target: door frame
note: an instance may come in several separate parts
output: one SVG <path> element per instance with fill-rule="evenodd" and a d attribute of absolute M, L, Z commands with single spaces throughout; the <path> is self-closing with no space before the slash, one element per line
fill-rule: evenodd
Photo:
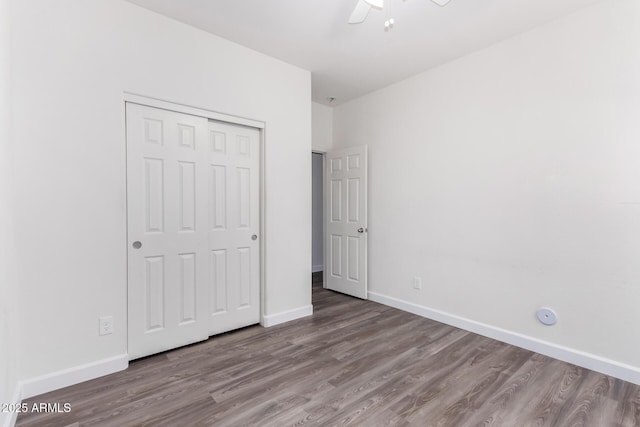
<path fill-rule="evenodd" d="M 131 103 L 210 119 L 237 125 L 247 126 L 258 129 L 260 134 L 259 139 L 260 148 L 259 157 L 260 178 L 259 193 L 260 238 L 259 276 L 260 302 L 260 325 L 264 326 L 266 291 L 266 221 L 266 185 L 265 163 L 266 137 L 266 122 L 254 119 L 237 116 L 186 105 L 125 91 L 122 100 L 122 107 L 125 169 L 125 196 L 127 191 L 127 170 L 126 165 L 128 160 L 127 156 L 126 123 L 126 104 Z M 125 201 L 125 247 L 128 255 L 129 249 L 128 240 L 128 220 L 126 212 L 128 208 Z M 128 307 L 125 307 L 127 338 L 128 343 Z M 128 256 L 127 254 L 127 270 L 125 274 L 127 278 L 127 287 L 126 292 L 128 295 Z"/>
<path fill-rule="evenodd" d="M 322 156 L 322 186 L 323 190 L 322 201 L 323 223 L 322 243 L 323 261 L 323 288 L 326 289 L 327 287 L 326 272 L 327 250 L 325 242 L 326 238 L 326 228 L 324 223 L 324 219 L 326 207 L 327 200 L 326 199 L 327 193 L 325 180 L 326 156 L 327 150 L 313 149 L 311 151 L 312 155 L 317 154 Z"/>

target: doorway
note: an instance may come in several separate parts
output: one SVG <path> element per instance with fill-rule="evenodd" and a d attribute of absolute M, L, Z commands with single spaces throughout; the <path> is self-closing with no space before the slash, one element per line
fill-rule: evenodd
<path fill-rule="evenodd" d="M 324 153 L 312 152 L 312 285 L 320 286 L 323 282 L 324 262 L 324 216 L 323 212 L 324 208 Z"/>

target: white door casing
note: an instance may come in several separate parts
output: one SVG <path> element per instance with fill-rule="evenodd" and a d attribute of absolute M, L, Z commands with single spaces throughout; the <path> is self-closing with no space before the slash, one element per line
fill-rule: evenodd
<path fill-rule="evenodd" d="M 128 226 L 128 335 L 129 358 L 133 359 L 206 339 L 210 335 L 260 322 L 260 213 L 260 131 L 254 128 L 212 121 L 205 118 L 127 102 L 127 204 Z"/>
<path fill-rule="evenodd" d="M 326 205 L 325 218 L 326 242 L 325 272 L 327 288 L 336 291 L 367 300 L 367 145 L 330 152 L 326 154 Z"/>

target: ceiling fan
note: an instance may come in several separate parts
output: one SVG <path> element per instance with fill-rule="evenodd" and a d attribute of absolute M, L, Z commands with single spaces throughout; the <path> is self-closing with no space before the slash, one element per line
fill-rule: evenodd
<path fill-rule="evenodd" d="M 383 9 L 383 4 L 384 0 L 358 0 L 356 6 L 349 19 L 348 23 L 353 24 L 358 24 L 364 22 L 371 8 Z M 440 6 L 444 6 L 451 0 L 431 0 Z"/>

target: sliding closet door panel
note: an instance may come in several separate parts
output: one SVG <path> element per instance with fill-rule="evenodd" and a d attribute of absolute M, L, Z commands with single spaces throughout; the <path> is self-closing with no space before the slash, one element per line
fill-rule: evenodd
<path fill-rule="evenodd" d="M 209 211 L 212 218 L 209 231 L 210 260 L 212 273 L 209 284 L 212 303 L 210 309 L 210 335 L 260 322 L 260 288 L 259 277 L 260 219 L 259 215 L 260 137 L 259 130 L 252 128 L 213 121 L 209 124 Z"/>
<path fill-rule="evenodd" d="M 131 359 L 137 358 L 206 339 L 208 335 L 209 267 L 208 239 L 209 225 L 207 184 L 208 180 L 208 123 L 207 119 L 139 105 L 126 103 L 127 131 L 127 198 L 128 232 L 128 350 Z"/>

